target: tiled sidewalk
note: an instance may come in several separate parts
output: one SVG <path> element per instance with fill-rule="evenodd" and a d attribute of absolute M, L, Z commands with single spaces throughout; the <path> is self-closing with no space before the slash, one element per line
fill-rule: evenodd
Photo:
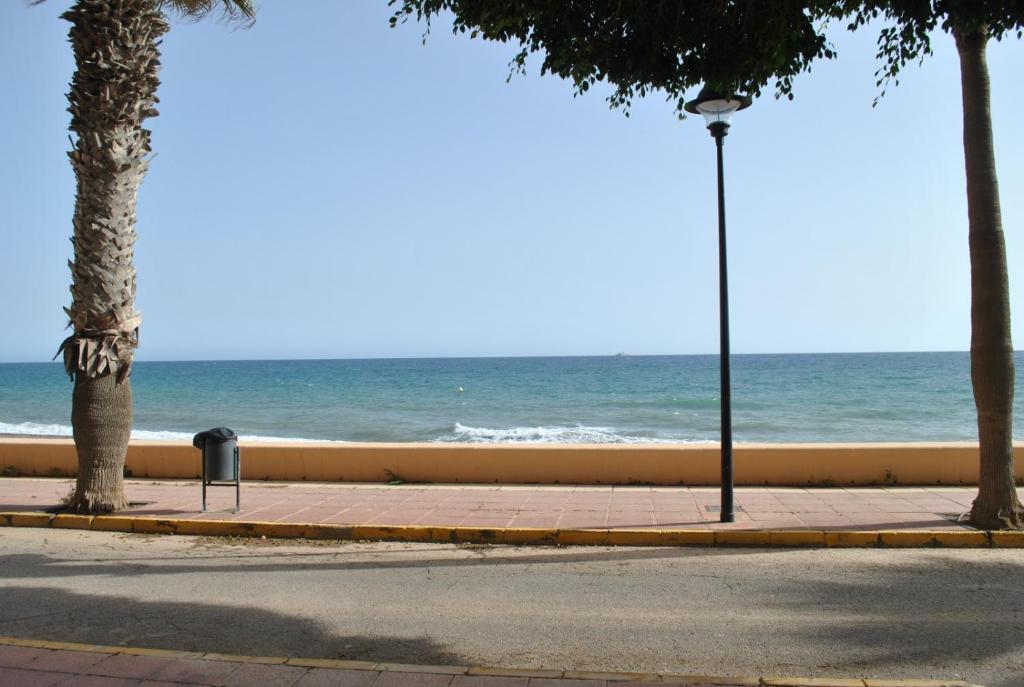
<path fill-rule="evenodd" d="M 71 645 L 74 649 L 58 648 L 60 644 L 0 638 L 0 685 L 23 687 L 290 687 L 633 687 L 654 683 L 684 687 L 841 687 L 973 687 L 964 682 L 930 681 L 740 677 L 727 678 L 674 676 L 661 674 L 585 673 L 570 671 L 493 669 L 464 666 L 430 666 L 364 663 L 349 661 L 236 656 L 98 646 Z"/>
<path fill-rule="evenodd" d="M 208 513 L 200 513 L 200 483 L 128 479 L 126 490 L 131 501 L 141 503 L 124 512 L 138 517 L 315 523 L 347 525 L 589 529 L 743 529 L 814 530 L 969 529 L 955 521 L 957 516 L 969 510 L 977 488 L 971 487 L 782 488 L 736 488 L 737 522 L 726 525 L 718 523 L 719 489 L 702 487 L 443 485 L 405 484 L 401 485 L 250 482 L 242 485 L 241 513 L 233 514 L 234 488 L 210 488 Z M 54 507 L 73 485 L 73 479 L 0 478 L 0 511 L 36 511 Z"/>
<path fill-rule="evenodd" d="M 179 657 L 119 654 L 43 649 L 15 646 L 0 646 L 0 684 L 22 687 L 48 686 L 85 687 L 167 687 L 188 685 L 211 687 L 251 687 L 255 686 L 296 687 L 536 687 L 561 684 L 565 687 L 607 687 L 607 680 L 576 680 L 557 677 L 487 676 L 457 674 L 458 667 L 409 666 L 410 671 L 375 670 L 371 663 L 360 669 L 303 666 L 301 660 L 286 665 L 283 656 L 276 664 L 251 661 L 211 660 L 197 657 Z M 681 681 L 667 684 L 685 685 L 694 684 Z M 315 658 L 305 663 L 317 663 Z M 619 686 L 630 683 L 614 682 Z"/>

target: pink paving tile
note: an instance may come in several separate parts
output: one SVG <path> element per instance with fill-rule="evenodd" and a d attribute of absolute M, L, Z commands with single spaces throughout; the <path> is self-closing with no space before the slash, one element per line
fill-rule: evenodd
<path fill-rule="evenodd" d="M 198 482 L 167 482 L 156 484 L 128 481 L 128 491 L 132 499 L 152 501 L 151 505 L 134 509 L 149 517 L 200 518 L 305 522 L 330 521 L 340 524 L 361 524 L 383 515 L 393 516 L 405 510 L 418 514 L 416 524 L 456 525 L 471 517 L 488 517 L 492 527 L 508 516 L 518 526 L 549 527 L 569 523 L 604 526 L 605 512 L 613 512 L 612 522 L 623 520 L 658 523 L 682 517 L 692 520 L 696 528 L 703 522 L 717 526 L 718 514 L 704 511 L 704 505 L 717 505 L 720 496 L 717 488 L 681 487 L 522 487 L 510 486 L 479 488 L 470 486 L 450 487 L 411 486 L 376 488 L 347 484 L 297 485 L 247 483 L 243 491 L 244 512 L 237 516 L 218 506 L 232 506 L 232 493 L 211 492 L 211 513 L 198 513 Z M 968 511 L 976 493 L 975 487 L 873 488 L 838 489 L 738 487 L 738 503 L 745 507 L 746 528 L 796 518 L 807 526 L 864 528 L 935 527 L 950 529 L 960 527 L 937 514 Z M 0 479 L 0 500 L 30 509 L 54 503 L 71 482 L 65 479 Z"/>
<path fill-rule="evenodd" d="M 90 667 L 87 672 L 97 675 L 130 678 L 148 678 L 171 663 L 174 659 L 146 656 L 140 656 L 119 654 L 110 656 Z"/>
<path fill-rule="evenodd" d="M 0 685 L 7 685 L 21 687 L 53 687 L 69 676 L 65 673 L 58 673 L 35 671 L 12 668 L 0 668 Z"/>
<path fill-rule="evenodd" d="M 308 669 L 294 666 L 276 665 L 244 664 L 216 683 L 220 687 L 249 687 L 255 685 L 262 687 L 292 687 L 303 675 L 307 673 Z"/>
<path fill-rule="evenodd" d="M 695 528 L 705 525 L 706 521 L 700 518 L 694 517 L 668 517 L 656 516 L 655 520 L 655 524 L 660 527 L 678 529 L 686 529 Z"/>
<path fill-rule="evenodd" d="M 392 672 L 382 672 L 373 684 L 373 687 L 448 687 L 454 676 L 449 675 Z"/>
<path fill-rule="evenodd" d="M 604 518 L 590 518 L 588 519 L 560 519 L 555 526 L 560 529 L 591 529 L 595 528 L 600 529 L 607 527 Z"/>
<path fill-rule="evenodd" d="M 513 518 L 513 514 L 500 514 L 483 511 L 479 511 L 469 515 L 462 520 L 460 524 L 467 525 L 506 526 Z"/>
<path fill-rule="evenodd" d="M 450 687 L 527 687 L 529 678 L 519 677 L 479 676 L 456 676 L 452 681 Z"/>
<path fill-rule="evenodd" d="M 411 525 L 416 523 L 427 515 L 430 511 L 420 512 L 398 511 L 388 511 L 375 518 L 366 522 L 366 524 L 379 525 Z"/>
<path fill-rule="evenodd" d="M 0 645 L 0 667 L 11 668 L 19 668 L 31 662 L 37 658 L 42 657 L 52 652 L 48 650 L 6 645 Z"/>
<path fill-rule="evenodd" d="M 628 529 L 653 527 L 655 523 L 653 519 L 646 520 L 639 518 L 634 518 L 632 519 L 613 520 L 609 519 L 605 527 L 612 529 Z"/>
<path fill-rule="evenodd" d="M 295 683 L 294 687 L 370 687 L 379 674 L 374 671 L 360 671 L 316 668 L 309 671 Z"/>
<path fill-rule="evenodd" d="M 558 516 L 548 516 L 544 517 L 514 517 L 508 526 L 512 527 L 535 528 L 553 528 L 557 526 Z"/>
<path fill-rule="evenodd" d="M 225 677 L 242 664 L 231 662 L 177 659 L 150 677 L 154 680 L 160 680 L 172 682 L 189 682 L 201 684 L 214 684 Z"/>
<path fill-rule="evenodd" d="M 824 519 L 822 518 L 808 519 L 802 521 L 804 525 L 809 527 L 834 528 L 851 528 L 854 524 L 849 518 L 832 518 Z"/>
<path fill-rule="evenodd" d="M 90 668 L 108 657 L 108 654 L 76 651 L 50 651 L 22 667 L 34 670 L 53 671 L 69 673 L 85 673 Z"/>
<path fill-rule="evenodd" d="M 64 680 L 58 683 L 59 687 L 138 687 L 139 681 L 135 679 L 92 675 L 73 675 L 65 676 Z"/>

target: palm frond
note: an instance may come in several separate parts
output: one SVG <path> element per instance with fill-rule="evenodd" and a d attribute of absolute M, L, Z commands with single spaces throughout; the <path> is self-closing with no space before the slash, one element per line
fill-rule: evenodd
<path fill-rule="evenodd" d="M 185 18 L 199 19 L 214 13 L 219 13 L 222 18 L 229 21 L 242 21 L 248 23 L 253 21 L 255 17 L 255 5 L 253 0 L 159 0 L 161 6 L 166 10 Z"/>
<path fill-rule="evenodd" d="M 223 19 L 230 21 L 241 21 L 248 24 L 255 20 L 255 4 L 253 0 L 157 0 L 161 7 L 183 17 L 198 19 L 219 11 Z M 38 5 L 47 1 L 45 0 L 29 0 L 29 5 Z"/>

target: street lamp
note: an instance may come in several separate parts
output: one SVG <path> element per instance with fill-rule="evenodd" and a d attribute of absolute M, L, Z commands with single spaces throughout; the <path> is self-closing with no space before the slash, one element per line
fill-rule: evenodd
<path fill-rule="evenodd" d="M 696 99 L 685 104 L 684 108 L 687 112 L 703 115 L 712 136 L 716 140 L 717 156 L 718 205 L 719 225 L 719 284 L 720 318 L 720 361 L 721 379 L 720 386 L 721 408 L 721 497 L 720 522 L 735 522 L 733 483 L 731 403 L 727 263 L 723 163 L 723 139 L 727 134 L 732 116 L 736 112 L 750 106 L 752 99 L 748 96 L 718 92 L 705 85 Z"/>

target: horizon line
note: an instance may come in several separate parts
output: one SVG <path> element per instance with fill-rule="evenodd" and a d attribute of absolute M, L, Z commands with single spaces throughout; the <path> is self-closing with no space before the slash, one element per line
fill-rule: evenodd
<path fill-rule="evenodd" d="M 266 362 L 359 361 L 424 360 L 472 360 L 598 358 L 710 357 L 719 357 L 719 353 L 656 353 L 634 354 L 622 352 L 609 354 L 564 354 L 542 355 L 482 355 L 428 356 L 415 355 L 405 356 L 357 357 L 263 358 L 198 358 L 141 360 L 137 359 L 133 363 L 201 363 L 224 362 Z M 969 353 L 969 350 L 887 350 L 883 351 L 820 351 L 786 352 L 731 353 L 730 357 L 773 356 L 850 355 L 923 354 Z M 0 361 L 2 365 L 36 364 L 51 365 L 63 365 L 63 361 L 58 360 L 46 361 Z M 1015 349 L 1015 354 L 1023 351 Z"/>

